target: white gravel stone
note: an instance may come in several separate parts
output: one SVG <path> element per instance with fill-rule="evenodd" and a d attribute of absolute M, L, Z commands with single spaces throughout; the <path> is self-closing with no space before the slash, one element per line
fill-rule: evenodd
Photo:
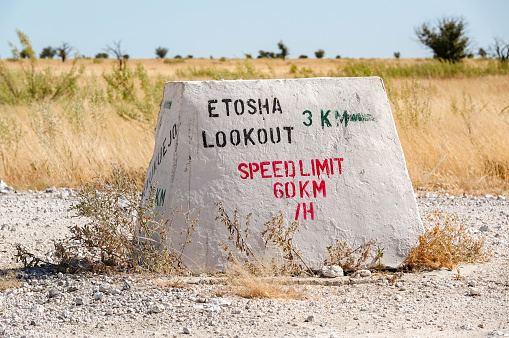
<path fill-rule="evenodd" d="M 49 291 L 48 296 L 49 298 L 53 298 L 59 296 L 61 294 L 59 290 L 55 288 L 51 288 Z"/>
<path fill-rule="evenodd" d="M 93 299 L 97 301 L 101 301 L 103 299 L 104 295 L 103 293 L 98 291 L 99 292 L 95 292 L 93 295 Z"/>
<path fill-rule="evenodd" d="M 154 313 L 160 313 L 164 311 L 166 307 L 161 304 L 155 303 L 157 304 L 155 304 L 151 307 L 151 311 Z"/>
<path fill-rule="evenodd" d="M 208 303 L 211 305 L 215 305 L 223 307 L 229 307 L 231 304 L 231 302 L 223 298 L 211 298 Z"/>
<path fill-rule="evenodd" d="M 367 277 L 371 276 L 371 271 L 369 270 L 359 270 L 355 272 L 354 272 L 353 276 L 354 278 L 361 277 Z"/>
<path fill-rule="evenodd" d="M 469 290 L 469 295 L 472 296 L 477 296 L 481 295 L 481 289 L 477 287 L 470 287 Z"/>
<path fill-rule="evenodd" d="M 321 271 L 321 272 L 324 277 L 333 278 L 344 276 L 344 272 L 342 268 L 340 266 L 336 265 L 331 265 L 333 266 L 324 266 Z"/>

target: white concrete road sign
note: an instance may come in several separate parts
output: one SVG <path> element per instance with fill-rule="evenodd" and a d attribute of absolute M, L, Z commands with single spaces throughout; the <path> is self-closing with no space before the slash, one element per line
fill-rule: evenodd
<path fill-rule="evenodd" d="M 166 84 L 156 129 L 154 154 L 148 169 L 144 190 L 145 198 L 152 184 L 156 197 L 157 211 L 169 215 L 175 209 L 199 208 L 200 214 L 191 243 L 186 246 L 185 261 L 194 271 L 210 271 L 224 264 L 223 252 L 217 245 L 227 240 L 228 231 L 216 218 L 219 212 L 215 202 L 222 202 L 231 217 L 238 207 L 241 217 L 253 212 L 248 239 L 253 248 L 263 255 L 264 247 L 261 236 L 265 222 L 281 210 L 287 222 L 297 221 L 301 224 L 294 241 L 308 264 L 319 269 L 328 256 L 326 248 L 339 239 L 354 248 L 374 238 L 384 250 L 384 262 L 389 266 L 397 266 L 402 262 L 423 230 L 383 81 L 377 77 L 365 78 L 325 78 L 274 80 L 170 82 Z M 173 234 L 170 245 L 176 245 L 184 238 L 179 231 L 188 227 L 177 217 L 171 223 Z"/>

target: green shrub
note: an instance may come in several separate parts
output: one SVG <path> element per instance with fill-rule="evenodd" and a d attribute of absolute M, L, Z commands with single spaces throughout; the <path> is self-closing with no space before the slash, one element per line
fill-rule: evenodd
<path fill-rule="evenodd" d="M 433 57 L 442 61 L 448 61 L 454 63 L 458 62 L 467 56 L 467 48 L 469 43 L 469 39 L 466 35 L 466 29 L 467 23 L 461 18 L 443 18 L 438 20 L 437 27 L 432 27 L 426 23 L 423 24 L 415 30 L 417 37 L 421 43 L 433 51 L 434 55 Z"/>
<path fill-rule="evenodd" d="M 111 73 L 102 73 L 107 85 L 106 91 L 109 103 L 113 106 L 118 115 L 123 117 L 153 123 L 156 117 L 158 111 L 157 106 L 160 99 L 160 94 L 164 84 L 163 78 L 160 75 L 154 83 L 151 82 L 143 65 L 138 63 L 135 70 L 126 64 L 122 67 L 113 65 Z M 144 96 L 138 96 L 137 92 L 137 88 L 141 88 Z"/>
<path fill-rule="evenodd" d="M 36 70 L 33 64 L 28 67 L 23 66 L 21 70 L 12 69 L 6 66 L 4 62 L 0 61 L 0 103 L 14 105 L 22 103 L 27 104 L 33 102 L 40 102 L 44 100 L 48 100 L 53 101 L 64 98 L 71 98 L 78 90 L 78 80 L 84 71 L 84 67 L 77 68 L 77 60 L 75 60 L 72 67 L 68 72 L 64 71 L 57 75 L 52 72 L 50 68 L 40 70 Z"/>

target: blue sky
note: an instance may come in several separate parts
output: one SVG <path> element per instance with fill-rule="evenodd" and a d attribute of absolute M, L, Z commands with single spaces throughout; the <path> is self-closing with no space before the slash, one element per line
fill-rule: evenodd
<path fill-rule="evenodd" d="M 19 44 L 14 30 L 19 29 L 28 35 L 37 54 L 46 46 L 57 46 L 66 41 L 83 55 L 93 57 L 114 41 L 121 40 L 122 47 L 131 58 L 155 58 L 155 47 L 161 46 L 169 49 L 168 57 L 178 54 L 183 56 L 243 58 L 245 52 L 257 56 L 259 50 L 277 51 L 277 43 L 281 40 L 288 46 L 291 59 L 303 54 L 313 57 L 316 50 L 324 49 L 326 58 L 333 58 L 337 56 L 357 58 L 392 58 L 394 52 L 399 51 L 402 58 L 431 57 L 432 53 L 418 43 L 413 28 L 425 22 L 435 23 L 438 18 L 445 16 L 463 17 L 469 24 L 468 33 L 472 41 L 472 50 L 476 52 L 480 47 L 487 48 L 496 36 L 509 42 L 509 0 L 429 0 L 425 1 L 397 0 L 372 0 L 348 1 L 316 0 L 312 1 L 298 0 L 194 0 L 166 1 L 100 0 L 72 1 L 0 0 L 0 58 L 11 57 L 8 41 Z"/>

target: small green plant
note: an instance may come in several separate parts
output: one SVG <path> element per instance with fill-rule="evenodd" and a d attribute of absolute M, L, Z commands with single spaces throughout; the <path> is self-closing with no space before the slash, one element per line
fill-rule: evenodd
<path fill-rule="evenodd" d="M 21 45 L 21 49 L 17 49 L 19 48 L 11 42 L 8 43 L 11 49 L 11 51 L 13 59 L 17 60 L 21 58 L 27 58 L 33 61 L 35 61 L 36 56 L 31 44 L 27 35 L 22 32 L 18 29 L 17 28 L 16 33 L 17 35 Z"/>
<path fill-rule="evenodd" d="M 68 71 L 64 71 L 58 74 L 53 73 L 49 68 L 42 70 L 36 70 L 32 59 L 29 67 L 22 66 L 21 70 L 11 69 L 6 66 L 4 62 L 0 61 L 0 104 L 16 105 L 22 103 L 30 104 L 29 103 L 45 101 L 55 101 L 59 99 L 72 99 L 73 95 L 78 91 L 78 80 L 84 72 L 84 67 L 77 67 L 77 60 L 74 60 L 72 67 Z"/>
<path fill-rule="evenodd" d="M 103 73 L 103 77 L 107 83 L 107 87 L 106 91 L 109 103 L 113 106 L 118 115 L 122 117 L 152 123 L 156 117 L 158 101 L 162 89 L 164 85 L 164 80 L 162 76 L 158 76 L 155 82 L 151 82 L 143 65 L 139 62 L 134 70 L 126 64 L 121 67 L 113 65 L 111 73 Z M 144 96 L 140 97 L 137 90 L 138 86 L 142 89 Z"/>

